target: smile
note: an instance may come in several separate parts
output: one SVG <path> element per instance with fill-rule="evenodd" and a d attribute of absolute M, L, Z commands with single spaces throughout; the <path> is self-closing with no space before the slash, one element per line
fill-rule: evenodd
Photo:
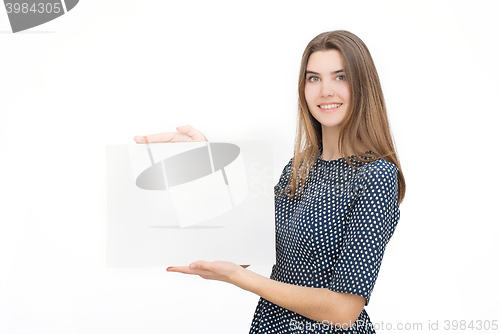
<path fill-rule="evenodd" d="M 338 108 L 343 104 L 341 103 L 337 104 L 333 104 L 323 105 L 319 105 L 319 108 L 326 110 Z"/>

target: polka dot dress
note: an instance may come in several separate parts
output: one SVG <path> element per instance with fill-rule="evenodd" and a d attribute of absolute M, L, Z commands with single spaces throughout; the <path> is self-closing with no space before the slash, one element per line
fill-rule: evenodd
<path fill-rule="evenodd" d="M 311 169 L 301 197 L 290 200 L 286 194 L 281 193 L 286 187 L 292 165 L 292 158 L 285 167 L 278 183 L 275 187 L 276 250 L 276 264 L 272 267 L 271 279 L 281 282 L 308 287 L 321 288 L 363 296 L 368 304 L 379 271 L 385 248 L 394 231 L 400 216 L 397 198 L 397 167 L 383 158 L 367 162 L 362 165 L 351 156 L 351 161 L 361 167 L 356 169 L 348 165 L 342 158 L 329 161 L 318 158 Z M 278 306 L 262 298 L 257 305 L 249 334 L 260 333 L 376 333 L 364 308 L 355 324 L 349 329 L 340 329 L 327 322 L 318 322 Z"/>

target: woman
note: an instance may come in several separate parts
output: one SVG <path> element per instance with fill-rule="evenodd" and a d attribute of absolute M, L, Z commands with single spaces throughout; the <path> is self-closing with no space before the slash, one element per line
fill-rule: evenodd
<path fill-rule="evenodd" d="M 252 323 L 250 333 L 296 333 L 300 332 L 321 333 L 375 333 L 364 306 L 368 304 L 378 273 L 385 248 L 399 220 L 399 206 L 405 195 L 405 182 L 391 136 L 383 95 L 377 73 L 368 49 L 358 37 L 348 31 L 334 31 L 320 34 L 309 43 L 303 54 L 299 79 L 299 121 L 294 156 L 285 167 L 275 190 L 276 228 L 276 261 L 269 279 L 230 262 L 218 261 L 214 262 L 198 261 L 187 267 L 168 267 L 167 271 L 198 275 L 204 278 L 225 281 L 261 296 Z M 207 140 L 201 132 L 187 126 L 177 128 L 178 132 L 134 138 L 138 142 L 201 141 Z"/>

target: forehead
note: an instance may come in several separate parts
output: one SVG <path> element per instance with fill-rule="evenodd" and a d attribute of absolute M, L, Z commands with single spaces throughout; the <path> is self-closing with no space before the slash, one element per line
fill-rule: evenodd
<path fill-rule="evenodd" d="M 325 51 L 319 51 L 313 52 L 310 56 L 306 67 L 308 71 L 320 72 L 321 71 L 335 71 L 343 68 L 343 64 L 341 55 L 338 50 L 327 50 Z"/>

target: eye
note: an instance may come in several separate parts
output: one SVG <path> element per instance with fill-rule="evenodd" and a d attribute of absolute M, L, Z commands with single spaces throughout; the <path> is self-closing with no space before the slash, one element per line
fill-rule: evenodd
<path fill-rule="evenodd" d="M 314 83 L 314 82 L 318 82 L 320 80 L 319 77 L 315 76 L 312 76 L 308 78 L 308 81 Z"/>
<path fill-rule="evenodd" d="M 340 75 L 336 77 L 336 80 L 342 81 L 346 81 L 346 76 L 344 75 Z"/>

